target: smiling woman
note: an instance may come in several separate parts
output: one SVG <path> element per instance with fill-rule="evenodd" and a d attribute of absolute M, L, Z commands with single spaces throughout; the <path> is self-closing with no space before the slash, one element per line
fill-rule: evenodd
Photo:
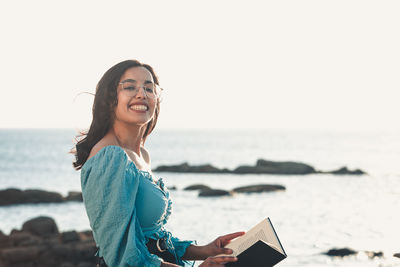
<path fill-rule="evenodd" d="M 105 73 L 99 82 L 96 88 L 96 92 L 92 111 L 93 117 L 91 125 L 88 132 L 83 134 L 83 138 L 76 146 L 76 162 L 74 162 L 74 166 L 78 171 L 88 158 L 91 150 L 95 144 L 99 142 L 109 131 L 113 125 L 114 121 L 118 121 L 117 117 L 117 113 L 123 113 L 128 111 L 128 106 L 123 107 L 121 101 L 127 101 L 129 97 L 125 94 L 125 88 L 120 80 L 139 73 L 145 75 L 145 78 L 149 78 L 154 84 L 158 85 L 158 79 L 152 67 L 146 64 L 143 64 L 135 60 L 126 60 L 114 66 Z M 155 127 L 160 109 L 160 104 L 158 99 L 150 101 L 156 104 L 152 111 L 150 121 L 146 121 L 142 138 L 144 143 L 145 139 L 152 131 Z M 124 93 L 120 94 L 122 90 Z M 149 115 L 150 111 L 146 113 Z"/>
<path fill-rule="evenodd" d="M 150 155 L 144 147 L 145 140 L 155 127 L 160 109 L 161 92 L 157 76 L 150 66 L 134 60 L 127 60 L 115 65 L 105 73 L 97 85 L 93 108 L 93 120 L 88 132 L 83 134 L 82 138 L 76 145 L 76 160 L 73 164 L 76 169 L 81 171 L 81 181 L 83 198 L 86 210 L 98 249 L 99 266 L 182 266 L 189 264 L 188 260 L 206 260 L 199 266 L 222 266 L 226 262 L 236 261 L 236 257 L 226 256 L 215 256 L 219 254 L 231 254 L 232 250 L 223 248 L 230 240 L 244 234 L 239 232 L 221 236 L 205 246 L 194 245 L 192 241 L 182 241 L 175 237 L 164 227 L 171 213 L 172 202 L 161 178 L 157 179 L 152 173 Z"/>

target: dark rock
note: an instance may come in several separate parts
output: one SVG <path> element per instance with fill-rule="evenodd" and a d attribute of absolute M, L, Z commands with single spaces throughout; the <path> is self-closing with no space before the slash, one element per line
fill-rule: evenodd
<path fill-rule="evenodd" d="M 58 266 L 60 262 L 60 261 L 64 261 L 66 259 L 61 260 L 53 251 L 52 247 L 47 247 L 49 248 L 42 252 L 39 257 L 36 261 L 38 266 Z"/>
<path fill-rule="evenodd" d="M 35 262 L 20 262 L 18 263 L 14 263 L 13 262 L 12 267 L 35 267 L 37 266 Z M 0 265 L 2 267 L 8 267 L 11 265 Z M 43 267 L 48 267 L 46 266 L 40 266 Z"/>
<path fill-rule="evenodd" d="M 211 189 L 210 187 L 202 184 L 193 184 L 195 185 L 188 186 L 183 189 L 185 190 L 200 190 Z"/>
<path fill-rule="evenodd" d="M 35 246 L 40 244 L 41 243 L 40 239 L 33 237 L 20 243 L 20 246 L 27 246 L 25 247 L 31 246 Z"/>
<path fill-rule="evenodd" d="M 83 193 L 79 192 L 70 191 L 65 199 L 67 201 L 77 201 L 82 202 L 83 200 L 82 194 Z"/>
<path fill-rule="evenodd" d="M 370 251 L 365 251 L 366 255 L 367 253 L 368 258 L 372 259 L 376 257 L 378 258 L 383 257 L 384 253 L 382 251 L 378 252 Z"/>
<path fill-rule="evenodd" d="M 89 262 L 78 262 L 80 263 L 76 266 L 79 267 L 95 267 L 96 265 L 96 264 Z"/>
<path fill-rule="evenodd" d="M 400 258 L 400 253 L 396 253 L 392 256 L 399 258 Z"/>
<path fill-rule="evenodd" d="M 341 248 L 337 249 L 330 249 L 328 252 L 322 253 L 329 256 L 338 256 L 342 257 L 346 256 L 353 255 L 357 254 L 358 252 L 348 248 Z"/>
<path fill-rule="evenodd" d="M 221 170 L 209 164 L 199 165 L 190 166 L 187 162 L 177 165 L 172 165 L 168 166 L 164 165 L 160 166 L 153 170 L 153 171 L 158 172 L 174 172 L 193 173 L 223 173 L 227 171 L 230 172 L 226 169 Z"/>
<path fill-rule="evenodd" d="M 177 190 L 177 187 L 175 186 L 170 186 L 166 188 L 169 188 L 167 189 L 172 191 L 173 190 Z"/>
<path fill-rule="evenodd" d="M 23 191 L 18 189 L 12 188 L 8 188 L 10 189 L 0 190 L 0 206 L 16 204 L 37 203 L 54 203 L 63 202 L 63 198 L 62 198 L 61 194 L 54 192 L 49 192 L 41 190 L 25 190 Z"/>
<path fill-rule="evenodd" d="M 61 233 L 61 240 L 63 243 L 74 242 L 80 241 L 80 235 L 75 231 L 67 231 L 69 232 L 65 232 Z"/>
<path fill-rule="evenodd" d="M 61 261 L 74 261 L 75 259 L 75 250 L 72 245 L 73 244 L 55 244 L 54 246 L 53 244 L 51 251 L 52 255 L 53 255 Z"/>
<path fill-rule="evenodd" d="M 45 237 L 47 237 L 53 235 L 59 234 L 59 232 L 57 226 L 55 222 L 52 218 L 43 216 L 39 217 L 37 217 L 28 221 L 24 223 L 22 227 L 23 231 L 26 231 L 38 236 Z"/>
<path fill-rule="evenodd" d="M 233 189 L 233 191 L 237 193 L 241 193 L 268 192 L 281 190 L 285 190 L 286 189 L 285 187 L 281 185 L 269 184 L 257 184 L 259 185 L 254 185 L 239 187 Z"/>
<path fill-rule="evenodd" d="M 201 190 L 198 196 L 201 197 L 206 197 L 223 196 L 228 196 L 232 195 L 232 192 L 224 190 L 216 189 L 204 189 L 202 190 Z"/>
<path fill-rule="evenodd" d="M 175 165 L 166 166 L 168 165 L 162 165 L 153 170 L 153 171 L 162 172 L 189 172 L 190 167 L 188 163 L 181 163 L 183 164 Z"/>
<path fill-rule="evenodd" d="M 240 166 L 233 170 L 234 173 L 243 174 L 278 174 L 293 175 L 308 174 L 315 173 L 315 169 L 313 167 L 303 163 L 293 162 L 278 162 L 258 159 L 255 166 Z"/>
<path fill-rule="evenodd" d="M 60 267 L 75 267 L 75 265 L 70 262 L 65 262 L 61 263 Z"/>
<path fill-rule="evenodd" d="M 190 172 L 199 173 L 217 173 L 221 172 L 221 170 L 209 164 L 203 164 L 205 165 L 192 166 L 191 165 Z"/>
<path fill-rule="evenodd" d="M 5 235 L 1 230 L 0 232 L 0 249 L 6 247 L 10 246 L 10 244 L 9 237 Z"/>
<path fill-rule="evenodd" d="M 0 230 L 0 246 L 0 267 L 12 266 L 15 267 L 33 267 L 38 266 L 45 267 L 62 266 L 66 267 L 73 266 L 96 266 L 96 259 L 94 255 L 97 249 L 94 241 L 92 231 L 87 231 L 79 232 L 74 231 L 64 232 L 59 234 L 54 220 L 48 217 L 38 217 L 24 223 L 23 230 L 12 230 L 9 236 L 4 235 Z"/>
<path fill-rule="evenodd" d="M 82 241 L 91 240 L 95 239 L 93 238 L 93 234 L 91 230 L 89 230 L 85 231 L 79 232 L 80 240 Z"/>
<path fill-rule="evenodd" d="M 13 248 L 9 248 L 3 249 L 0 252 L 1 258 L 5 261 L 10 264 L 19 262 L 32 261 L 37 258 L 37 257 L 39 253 L 39 249 L 36 247 L 17 247 Z"/>
<path fill-rule="evenodd" d="M 346 166 L 343 167 L 333 171 L 327 172 L 325 173 L 329 173 L 339 175 L 361 175 L 366 174 L 365 172 L 359 169 L 353 170 L 354 171 L 349 170 Z"/>
<path fill-rule="evenodd" d="M 75 252 L 75 259 L 77 259 L 79 261 L 93 261 L 94 259 L 93 255 L 96 253 L 97 249 L 95 244 L 94 241 L 93 242 L 87 243 L 79 243 L 74 246 Z"/>
<path fill-rule="evenodd" d="M 36 245 L 40 243 L 40 240 L 36 237 L 32 235 L 32 234 L 28 232 L 18 231 L 14 231 L 10 234 L 9 239 L 9 241 L 12 246 L 27 246 Z"/>
<path fill-rule="evenodd" d="M 61 239 L 59 233 L 58 235 L 46 236 L 45 235 L 43 239 L 42 240 L 42 244 L 43 244 L 49 247 L 52 247 L 58 244 L 59 244 Z"/>

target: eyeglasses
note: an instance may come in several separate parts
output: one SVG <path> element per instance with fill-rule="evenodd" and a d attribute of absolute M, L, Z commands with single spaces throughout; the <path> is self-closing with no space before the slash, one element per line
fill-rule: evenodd
<path fill-rule="evenodd" d="M 127 96 L 132 97 L 136 96 L 139 91 L 140 88 L 143 88 L 144 94 L 145 92 L 146 97 L 154 99 L 162 97 L 161 96 L 161 94 L 162 88 L 152 82 L 145 83 L 143 86 L 139 86 L 136 80 L 126 80 L 119 83 L 122 87 L 123 91 Z"/>

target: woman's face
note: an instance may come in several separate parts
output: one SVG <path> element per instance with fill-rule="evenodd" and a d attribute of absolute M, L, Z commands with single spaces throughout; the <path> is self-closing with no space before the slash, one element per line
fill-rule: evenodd
<path fill-rule="evenodd" d="M 157 98 L 148 97 L 143 89 L 155 82 L 151 74 L 145 67 L 134 67 L 125 71 L 121 78 L 120 82 L 124 82 L 124 85 L 120 84 L 118 85 L 117 90 L 118 103 L 115 109 L 115 120 L 128 124 L 140 125 L 142 126 L 147 124 L 153 117 L 155 113 Z M 134 90 L 126 85 L 127 83 L 131 84 L 135 84 L 138 89 L 136 95 Z"/>

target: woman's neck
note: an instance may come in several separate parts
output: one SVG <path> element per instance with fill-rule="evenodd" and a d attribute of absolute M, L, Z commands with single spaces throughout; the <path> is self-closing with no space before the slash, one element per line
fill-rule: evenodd
<path fill-rule="evenodd" d="M 145 129 L 145 125 L 141 126 L 137 125 L 129 125 L 123 124 L 117 121 L 116 121 L 112 127 L 109 133 L 114 136 L 118 145 L 122 147 L 130 150 L 134 152 L 141 157 L 140 148 L 142 144 L 142 140 Z"/>

